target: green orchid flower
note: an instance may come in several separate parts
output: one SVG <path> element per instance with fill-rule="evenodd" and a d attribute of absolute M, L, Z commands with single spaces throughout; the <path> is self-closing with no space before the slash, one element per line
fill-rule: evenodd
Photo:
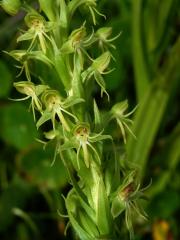
<path fill-rule="evenodd" d="M 18 50 L 12 50 L 14 51 L 6 52 L 6 53 L 12 57 L 17 61 L 20 62 L 21 66 L 16 66 L 16 67 L 21 69 L 17 77 L 19 77 L 22 73 L 24 70 L 28 81 L 31 81 L 31 77 L 29 67 L 29 61 L 34 59 L 42 62 L 51 67 L 53 64 L 51 60 L 41 51 L 36 51 Z"/>
<path fill-rule="evenodd" d="M 47 146 L 51 144 L 55 144 L 55 147 L 53 159 L 50 165 L 52 167 L 54 164 L 56 160 L 57 156 L 57 155 L 59 152 L 60 151 L 60 147 L 64 138 L 64 135 L 62 126 L 59 123 L 57 127 L 56 128 L 56 129 L 51 130 L 47 132 L 43 132 L 44 136 L 48 141 L 40 140 L 41 139 L 36 139 L 36 140 L 44 145 L 43 148 L 44 149 L 46 149 Z"/>
<path fill-rule="evenodd" d="M 39 99 L 39 97 L 45 90 L 49 88 L 47 85 L 35 85 L 34 83 L 27 81 L 19 81 L 21 82 L 16 82 L 13 84 L 17 91 L 18 91 L 23 94 L 27 95 L 26 97 L 18 99 L 13 99 L 11 100 L 17 101 L 21 101 L 26 100 L 30 98 L 31 98 L 31 101 L 30 108 L 32 108 L 32 109 L 34 120 L 36 120 L 35 115 L 35 109 L 36 109 L 40 112 L 42 112 L 42 105 Z"/>
<path fill-rule="evenodd" d="M 60 95 L 58 91 L 50 89 L 47 89 L 42 95 L 42 101 L 45 106 L 45 109 L 41 116 L 36 125 L 38 129 L 43 123 L 44 123 L 49 120 L 51 120 L 52 121 L 53 129 L 55 129 L 55 120 L 56 114 L 65 130 L 70 131 L 70 127 L 66 118 L 64 115 L 65 114 L 69 116 L 75 120 L 76 121 L 78 121 L 77 117 L 73 114 L 70 112 L 65 109 L 67 109 L 76 104 L 80 103 L 84 101 L 84 99 L 71 96 L 67 97 L 64 101 L 63 99 Z"/>
<path fill-rule="evenodd" d="M 93 75 L 98 85 L 100 86 L 101 90 L 101 98 L 104 92 L 107 96 L 109 101 L 109 95 L 106 90 L 105 82 L 102 76 L 104 74 L 106 74 L 112 71 L 112 70 L 105 72 L 105 70 L 108 66 L 110 62 L 111 56 L 110 52 L 108 51 L 104 52 L 104 53 L 94 60 L 93 61 L 92 65 L 86 70 L 82 73 L 82 78 L 83 82 L 88 81 Z"/>
<path fill-rule="evenodd" d="M 69 2 L 68 7 L 70 17 L 72 17 L 72 16 L 78 7 L 83 6 L 88 9 L 91 15 L 93 22 L 94 25 L 96 25 L 96 14 L 105 18 L 106 20 L 106 16 L 98 11 L 97 8 L 97 0 L 73 0 Z"/>
<path fill-rule="evenodd" d="M 122 184 L 111 196 L 112 204 L 111 208 L 111 212 L 114 218 L 118 217 L 124 210 L 125 212 L 125 222 L 130 234 L 130 239 L 133 239 L 134 235 L 132 220 L 133 219 L 132 214 L 135 213 L 139 216 L 143 218 L 145 220 L 147 220 L 148 215 L 144 212 L 139 203 L 139 200 L 142 199 L 146 200 L 146 198 L 144 192 L 149 186 L 149 184 L 146 188 L 140 189 L 140 185 L 136 180 L 136 173 L 138 173 L 134 170 L 129 173 L 125 178 Z"/>
<path fill-rule="evenodd" d="M 55 23 L 49 21 L 47 22 L 44 18 L 44 17 L 39 14 L 34 10 L 32 12 L 28 13 L 25 17 L 25 22 L 27 26 L 29 29 L 19 37 L 18 37 L 17 41 L 19 42 L 21 41 L 32 40 L 28 49 L 29 52 L 34 46 L 36 42 L 36 40 L 38 40 L 40 45 L 41 50 L 45 53 L 47 48 L 46 39 L 48 39 L 51 43 L 51 39 L 47 34 L 47 33 L 55 28 Z"/>
<path fill-rule="evenodd" d="M 81 27 L 73 31 L 72 32 L 68 38 L 68 39 L 62 46 L 60 50 L 61 54 L 69 54 L 74 53 L 74 63 L 76 62 L 77 54 L 80 60 L 81 68 L 82 69 L 83 69 L 84 59 L 83 55 L 86 55 L 91 61 L 92 59 L 87 52 L 86 49 L 89 46 L 94 42 L 93 37 L 93 31 L 92 34 L 89 36 L 87 36 L 86 28 L 85 27 L 85 22 Z"/>
<path fill-rule="evenodd" d="M 85 123 L 78 123 L 74 129 L 73 134 L 72 136 L 68 138 L 66 142 L 61 146 L 60 150 L 62 151 L 74 148 L 77 150 L 77 165 L 80 170 L 80 161 L 79 157 L 81 149 L 82 149 L 83 154 L 84 162 L 87 168 L 91 167 L 90 166 L 90 156 L 92 155 L 91 152 L 92 152 L 95 154 L 93 158 L 94 161 L 99 165 L 101 164 L 101 160 L 98 153 L 96 149 L 93 145 L 93 143 L 99 142 L 108 139 L 112 140 L 112 137 L 109 135 L 102 135 L 103 130 L 99 133 L 91 133 L 90 130 L 89 124 Z"/>
<path fill-rule="evenodd" d="M 109 38 L 112 33 L 112 28 L 110 27 L 104 27 L 100 28 L 96 31 L 95 36 L 97 39 L 99 43 L 100 48 L 104 51 L 106 49 L 107 51 L 107 47 L 111 47 L 115 49 L 115 46 L 111 43 L 114 41 L 121 35 L 121 32 L 116 36 L 112 38 Z"/>
<path fill-rule="evenodd" d="M 110 111 L 110 120 L 116 119 L 118 125 L 120 128 L 124 142 L 125 144 L 126 142 L 126 128 L 130 134 L 136 139 L 136 137 L 128 125 L 129 124 L 133 125 L 133 121 L 128 118 L 128 117 L 134 113 L 137 108 L 137 106 L 131 111 L 129 113 L 125 114 L 125 113 L 128 108 L 128 102 L 127 100 L 123 101 L 114 105 Z"/>

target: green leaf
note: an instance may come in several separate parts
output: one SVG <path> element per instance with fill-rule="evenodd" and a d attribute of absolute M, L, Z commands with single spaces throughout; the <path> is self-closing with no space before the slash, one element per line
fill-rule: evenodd
<path fill-rule="evenodd" d="M 84 240 L 88 240 L 92 239 L 90 235 L 80 226 L 79 221 L 76 220 L 76 219 L 70 211 L 69 210 L 68 214 L 70 221 L 77 234 L 79 235 L 80 239 Z M 69 201 L 68 203 L 67 201 L 66 205 L 67 211 L 68 209 Z"/>
<path fill-rule="evenodd" d="M 72 189 L 69 193 L 66 199 L 65 204 L 66 202 L 66 207 L 68 211 L 68 215 L 70 219 L 70 221 L 73 227 L 76 231 L 76 232 L 82 240 L 87 240 L 94 239 L 94 236 L 92 239 L 92 237 L 89 233 L 80 223 L 79 214 L 81 214 L 81 207 L 79 199 L 79 196 L 75 195 L 74 189 Z M 86 227 L 88 228 L 87 224 L 87 220 L 86 223 Z M 81 219 L 82 221 L 82 217 L 81 215 Z M 91 219 L 90 222 L 92 223 Z M 93 230 L 95 230 L 94 228 Z"/>
<path fill-rule="evenodd" d="M 82 206 L 85 210 L 89 217 L 93 220 L 95 219 L 95 213 L 91 207 L 90 208 L 89 203 L 87 197 L 81 189 L 78 184 L 75 178 L 74 178 L 72 165 L 71 163 L 73 156 L 75 159 L 75 155 L 72 156 L 70 152 L 71 151 L 66 151 L 68 152 L 63 153 L 63 156 L 61 152 L 60 153 L 61 158 L 68 172 L 70 178 L 73 185 L 74 189 L 76 192 L 80 200 Z"/>
<path fill-rule="evenodd" d="M 32 115 L 29 113 L 24 105 L 19 103 L 15 103 L 17 104 L 12 104 L 2 109 L 1 110 L 1 120 L 0 118 L 1 124 L 1 131 L 0 129 L 1 134 L 0 135 L 3 140 L 7 143 L 19 149 L 22 149 L 27 147 L 35 142 L 35 138 L 38 137 L 38 134 L 34 124 Z"/>
<path fill-rule="evenodd" d="M 96 225 L 95 224 L 83 209 L 81 209 L 78 214 L 78 218 L 79 224 L 80 222 L 84 230 L 86 230 L 86 232 L 88 232 L 92 239 L 97 238 L 95 237 L 99 235 L 99 232 Z"/>
<path fill-rule="evenodd" d="M 0 81 L 0 97 L 6 97 L 8 96 L 12 86 L 12 77 L 10 72 L 7 66 L 4 62 L 0 60 L 0 74 L 1 72 Z"/>

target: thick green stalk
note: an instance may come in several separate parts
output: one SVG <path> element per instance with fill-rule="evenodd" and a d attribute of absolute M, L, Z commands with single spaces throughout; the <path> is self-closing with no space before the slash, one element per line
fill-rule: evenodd
<path fill-rule="evenodd" d="M 165 0 L 163 3 L 163 9 L 158 0 L 149 1 L 147 5 L 147 9 L 148 9 L 146 18 L 147 30 L 146 29 L 147 43 L 148 51 L 150 56 L 150 60 L 152 67 L 155 72 L 158 67 L 159 62 L 163 52 L 167 46 L 171 36 L 170 32 L 171 30 L 170 26 L 173 24 L 174 14 L 175 16 L 175 9 L 179 7 L 178 6 L 177 0 Z"/>
<path fill-rule="evenodd" d="M 128 160 L 136 164 L 140 170 L 141 176 L 143 176 L 146 165 L 150 151 L 158 130 L 168 101 L 169 97 L 171 93 L 174 82 L 177 78 L 177 72 L 179 75 L 179 65 L 180 43 L 180 39 L 178 39 L 172 50 L 170 55 L 166 63 L 163 68 L 163 69 L 149 87 L 137 111 L 135 118 L 133 129 L 134 132 L 137 137 L 138 141 L 131 137 L 128 139 L 127 148 Z"/>
<path fill-rule="evenodd" d="M 150 73 L 149 66 L 148 62 L 147 49 L 144 37 L 144 27 L 143 22 L 144 24 L 143 13 L 143 6 L 144 0 L 136 0 L 138 1 L 133 1 L 133 15 L 132 20 L 133 40 L 133 62 L 134 68 L 135 80 L 136 92 L 138 101 L 140 101 L 143 97 L 148 87 L 150 80 Z"/>

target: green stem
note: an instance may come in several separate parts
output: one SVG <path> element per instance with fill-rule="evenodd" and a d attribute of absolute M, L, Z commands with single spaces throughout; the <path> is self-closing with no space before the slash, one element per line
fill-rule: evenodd
<path fill-rule="evenodd" d="M 145 43 L 143 28 L 144 30 L 143 22 L 144 24 L 143 13 L 143 6 L 144 0 L 136 0 L 138 1 L 133 1 L 133 17 L 132 21 L 133 21 L 132 25 L 133 35 L 133 61 L 135 78 L 136 92 L 138 100 L 139 101 L 141 100 L 148 87 L 150 80 L 150 73 L 148 61 L 147 51 L 147 47 Z"/>
<path fill-rule="evenodd" d="M 135 117 L 134 126 L 132 130 L 137 137 L 138 141 L 130 136 L 128 140 L 127 147 L 127 152 L 128 158 L 130 162 L 134 162 L 140 170 L 140 174 L 142 178 L 144 173 L 144 172 L 150 151 L 155 138 L 163 116 L 170 94 L 171 96 L 172 89 L 174 82 L 177 78 L 177 72 L 179 75 L 179 71 L 177 71 L 179 67 L 180 44 L 180 39 L 178 39 L 175 45 L 172 50 L 170 55 L 167 61 L 162 70 L 156 78 L 149 87 L 147 92 L 144 97 L 140 105 Z"/>

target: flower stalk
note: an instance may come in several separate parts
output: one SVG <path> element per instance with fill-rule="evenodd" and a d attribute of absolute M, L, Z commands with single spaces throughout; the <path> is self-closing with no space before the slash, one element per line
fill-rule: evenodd
<path fill-rule="evenodd" d="M 133 123 L 128 117 L 134 112 L 125 113 L 128 107 L 128 102 L 124 101 L 113 106 L 111 110 L 107 113 L 108 118 L 103 118 L 103 115 L 96 102 L 92 97 L 93 92 L 89 92 L 88 88 L 89 84 L 94 85 L 100 90 L 102 98 L 104 92 L 109 97 L 103 75 L 110 73 L 109 66 L 112 56 L 110 49 L 114 48 L 113 42 L 118 36 L 110 38 L 112 29 L 105 27 L 101 28 L 95 32 L 88 33 L 84 22 L 76 29 L 70 31 L 74 13 L 81 7 L 91 14 L 93 26 L 97 23 L 96 17 L 104 16 L 98 11 L 96 0 L 74 0 L 70 1 L 60 0 L 55 1 L 51 0 L 39 0 L 39 9 L 37 10 L 27 7 L 22 6 L 26 11 L 25 22 L 28 29 L 17 38 L 17 42 L 28 41 L 27 49 L 15 50 L 7 53 L 22 65 L 21 70 L 25 69 L 25 74 L 28 81 L 18 81 L 14 83 L 16 90 L 27 97 L 17 100 L 24 100 L 31 98 L 31 106 L 35 121 L 38 129 L 48 122 L 51 126 L 50 131 L 43 133 L 48 142 L 43 142 L 46 146 L 50 142 L 55 142 L 55 152 L 52 164 L 56 164 L 55 161 L 58 155 L 68 171 L 72 184 L 72 188 L 65 198 L 66 207 L 70 223 L 81 240 L 98 239 L 120 239 L 117 230 L 117 218 L 122 217 L 121 214 L 124 210 L 126 217 L 126 223 L 129 230 L 132 230 L 132 220 L 129 212 L 133 211 L 132 206 L 136 206 L 139 196 L 139 184 L 135 189 L 131 184 L 136 180 L 136 176 L 133 171 L 128 175 L 124 174 L 122 180 L 122 170 L 119 160 L 116 156 L 116 145 L 111 134 L 107 134 L 107 128 L 108 124 L 111 120 L 115 119 L 120 128 L 125 143 L 126 141 L 126 130 L 133 135 L 128 125 Z M 30 61 L 38 61 L 46 65 L 51 73 L 56 72 L 60 86 L 63 86 L 62 92 L 58 91 L 59 87 L 53 89 L 42 77 L 36 78 L 36 74 L 32 75 L 32 71 Z M 91 48 L 99 47 L 101 54 L 91 57 Z M 39 112 L 37 121 L 35 117 L 36 112 Z M 109 151 L 106 150 L 106 146 L 110 146 Z M 76 178 L 73 176 L 76 172 Z"/>

